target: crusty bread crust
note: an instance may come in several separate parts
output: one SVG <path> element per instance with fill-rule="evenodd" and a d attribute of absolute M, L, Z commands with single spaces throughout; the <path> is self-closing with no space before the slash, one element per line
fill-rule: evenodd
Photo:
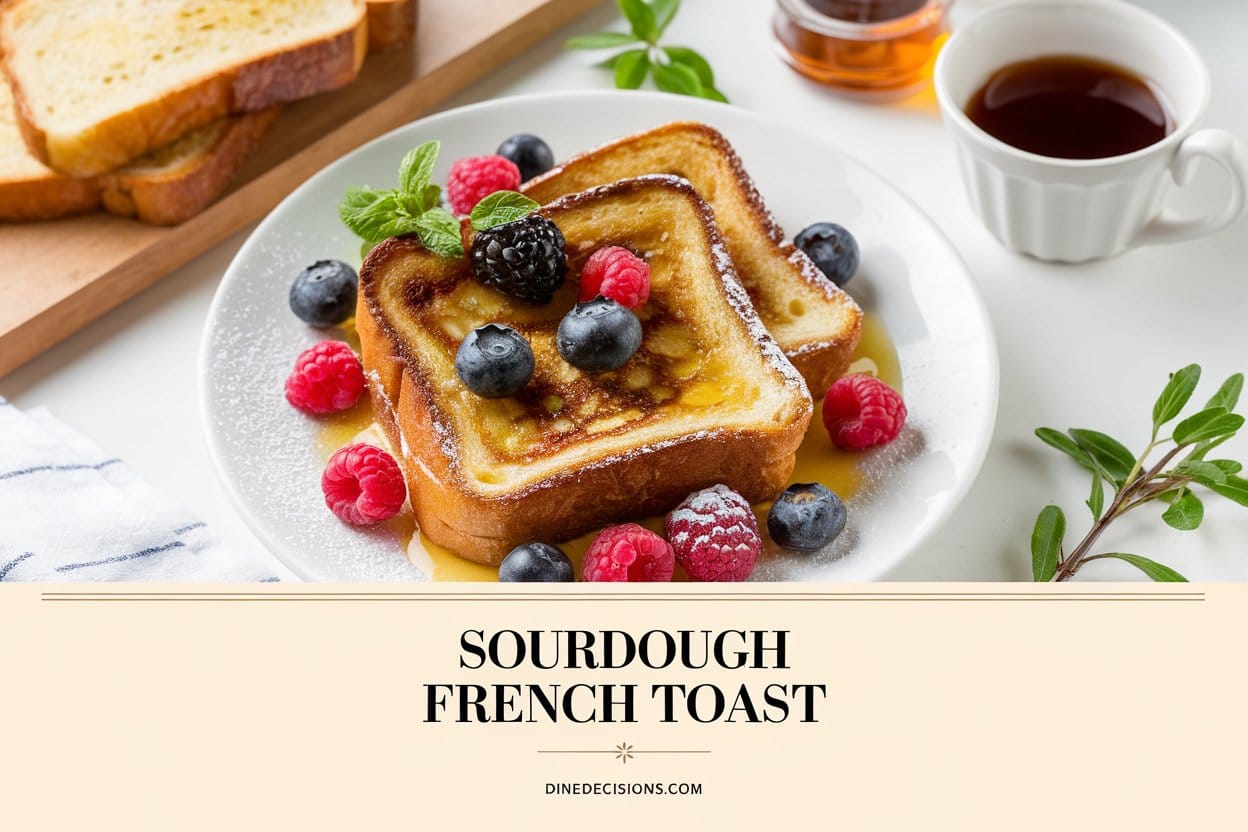
<path fill-rule="evenodd" d="M 281 108 L 275 107 L 255 113 L 249 113 L 233 118 L 216 143 L 182 164 L 155 171 L 130 167 L 100 177 L 102 202 L 107 211 L 122 216 L 133 216 L 146 223 L 157 225 L 174 225 L 196 215 L 215 200 L 226 188 L 236 172 L 255 150 L 278 116 Z"/>
<path fill-rule="evenodd" d="M 0 182 L 0 221 L 9 222 L 48 220 L 92 210 L 99 206 L 101 195 L 98 179 L 76 179 L 60 176 L 52 176 L 34 180 L 8 181 Z"/>
<path fill-rule="evenodd" d="M 258 57 L 222 73 L 201 80 L 105 120 L 72 137 L 53 140 L 40 125 L 20 81 L 6 64 L 21 132 L 32 154 L 48 167 L 71 176 L 84 177 L 112 171 L 230 113 L 257 111 L 341 87 L 356 78 L 368 49 L 368 19 L 363 5 L 358 19 L 351 28 L 331 36 Z M 12 48 L 0 37 L 0 53 L 8 53 Z"/>
<path fill-rule="evenodd" d="M 473 561 L 495 565 L 516 545 L 530 540 L 561 541 L 616 521 L 668 511 L 693 490 L 718 483 L 728 484 L 753 502 L 771 499 L 786 485 L 814 409 L 800 379 L 760 325 L 726 260 L 717 264 L 735 314 L 732 324 L 763 352 L 768 371 L 787 392 L 786 416 L 748 427 L 701 430 L 661 442 L 582 461 L 522 487 L 483 495 L 464 472 L 458 449 L 464 443 L 436 400 L 437 379 L 428 378 L 425 364 L 398 331 L 379 297 L 382 282 L 414 274 L 432 283 L 462 279 L 463 263 L 431 256 L 414 238 L 389 239 L 369 253 L 361 270 L 356 322 L 375 415 L 392 445 L 400 453 L 417 522 L 429 539 Z M 722 250 L 722 241 L 709 209 L 688 184 L 666 177 L 650 177 L 619 182 L 559 200 L 541 210 L 553 217 L 591 201 L 660 187 L 678 192 L 697 208 L 708 251 Z"/>
<path fill-rule="evenodd" d="M 418 14 L 418 0 L 368 0 L 368 49 L 370 54 L 383 53 L 407 44 L 414 39 Z"/>
<path fill-rule="evenodd" d="M 652 173 L 672 174 L 691 179 L 713 208 L 743 282 L 760 316 L 815 395 L 821 395 L 850 365 L 861 333 L 861 312 L 854 300 L 820 273 L 812 261 L 789 241 L 767 207 L 736 152 L 724 136 L 709 125 L 696 122 L 673 122 L 633 136 L 625 137 L 575 156 L 523 185 L 520 190 L 541 203 L 612 180 Z M 791 335 L 779 327 L 790 315 L 789 302 L 769 306 L 759 288 L 783 294 L 787 289 L 803 306 L 808 298 L 819 305 L 802 314 L 826 317 L 828 325 L 816 333 Z M 711 168 L 710 176 L 695 176 L 695 170 Z M 648 167 L 661 162 L 661 170 Z"/>

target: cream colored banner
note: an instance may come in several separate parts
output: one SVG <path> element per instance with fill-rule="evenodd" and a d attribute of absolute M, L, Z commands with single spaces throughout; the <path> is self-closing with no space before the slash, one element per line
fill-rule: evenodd
<path fill-rule="evenodd" d="M 576 829 L 672 829 L 1016 830 L 1050 829 L 1209 830 L 1246 828 L 1243 758 L 1248 750 L 1248 680 L 1242 647 L 1248 623 L 1248 587 L 1217 585 L 891 585 L 785 588 L 604 587 L 599 589 L 327 587 L 0 587 L 0 830 L 253 830 Z M 515 670 L 486 665 L 460 642 L 509 630 L 540 631 L 541 664 L 561 645 L 560 663 L 605 658 L 600 650 L 569 652 L 560 631 L 622 630 L 638 640 L 646 631 L 691 632 L 700 659 L 702 631 L 760 631 L 766 648 L 785 630 L 785 656 L 744 647 L 764 668 L 648 669 L 637 657 L 624 669 L 537 669 L 531 649 Z M 634 685 L 634 722 L 571 722 L 625 714 L 604 701 Z M 783 721 L 753 721 L 740 700 L 743 685 L 759 720 L 781 716 L 780 699 L 800 706 L 809 684 L 812 723 L 794 706 Z M 670 723 L 653 685 L 700 686 L 692 705 L 674 686 Z M 552 721 L 526 685 L 571 703 Z M 496 643 L 502 664 L 513 662 L 516 640 L 507 632 Z M 453 721 L 476 690 L 485 696 L 466 724 Z M 743 646 L 731 632 L 723 641 L 728 666 Z M 610 636 L 619 662 L 628 637 Z M 662 634 L 651 637 L 651 661 L 661 653 Z M 532 722 L 478 722 L 520 714 Z M 443 701 L 429 723 L 430 693 Z"/>

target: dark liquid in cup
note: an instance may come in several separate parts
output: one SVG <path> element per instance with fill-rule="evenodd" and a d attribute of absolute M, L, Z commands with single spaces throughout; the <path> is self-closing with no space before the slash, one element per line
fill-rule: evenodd
<path fill-rule="evenodd" d="M 913 13 L 926 6 L 927 0 L 810 0 L 810 5 L 816 10 L 834 19 L 860 23 L 873 23 L 896 19 Z"/>
<path fill-rule="evenodd" d="M 972 98 L 965 111 L 972 121 L 992 136 L 1019 149 L 1046 156 L 1070 159 L 1089 159 L 1111 157 L 1136 151 L 1158 142 L 1174 129 L 1174 118 L 1157 91 L 1147 81 L 1116 65 L 1084 57 L 1050 56 L 1011 64 L 997 71 Z"/>

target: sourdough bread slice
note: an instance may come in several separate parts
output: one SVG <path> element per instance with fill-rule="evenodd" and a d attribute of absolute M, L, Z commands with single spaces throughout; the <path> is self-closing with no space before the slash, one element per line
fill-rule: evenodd
<path fill-rule="evenodd" d="M 415 37 L 418 9 L 417 0 L 367 0 L 368 22 L 368 50 L 370 54 L 386 52 L 409 43 Z"/>
<path fill-rule="evenodd" d="M 365 0 L 118 0 L 11 0 L 0 5 L 0 49 L 15 99 L 18 125 L 34 157 L 59 172 L 81 177 L 112 171 L 226 115 L 260 110 L 345 85 L 357 75 L 368 44 Z"/>

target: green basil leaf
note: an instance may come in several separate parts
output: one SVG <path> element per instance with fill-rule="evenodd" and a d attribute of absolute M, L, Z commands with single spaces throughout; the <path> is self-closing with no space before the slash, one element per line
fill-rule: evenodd
<path fill-rule="evenodd" d="M 422 144 L 407 153 L 401 163 L 399 171 L 400 189 L 407 194 L 423 197 L 426 187 L 430 183 L 440 150 L 440 142 L 433 140 Z"/>
<path fill-rule="evenodd" d="M 654 14 L 655 22 L 656 37 L 661 36 L 674 17 L 678 10 L 680 5 L 680 0 L 651 0 L 650 4 Z"/>
<path fill-rule="evenodd" d="M 1228 476 L 1226 483 L 1209 487 L 1212 491 L 1241 505 L 1248 507 L 1248 480 L 1237 476 Z"/>
<path fill-rule="evenodd" d="M 1050 505 L 1043 508 L 1037 519 L 1031 541 L 1033 580 L 1039 582 L 1051 580 L 1055 575 L 1065 532 L 1065 518 L 1061 509 L 1055 505 Z"/>
<path fill-rule="evenodd" d="M 1099 521 L 1103 512 L 1104 504 L 1104 491 L 1101 476 L 1098 471 L 1092 471 L 1092 483 L 1090 497 L 1086 502 L 1092 514 L 1094 521 Z"/>
<path fill-rule="evenodd" d="M 1068 432 L 1078 445 L 1094 459 L 1112 481 L 1118 484 L 1122 484 L 1135 465 L 1135 458 L 1127 448 L 1116 440 L 1100 432 L 1082 429 L 1070 429 Z"/>
<path fill-rule="evenodd" d="M 1092 471 L 1097 471 L 1097 467 L 1090 456 L 1069 437 L 1053 429 L 1042 427 L 1035 430 L 1035 435 L 1045 443 L 1071 457 L 1082 466 Z"/>
<path fill-rule="evenodd" d="M 482 199 L 473 209 L 470 216 L 470 221 L 474 230 L 481 231 L 519 219 L 531 213 L 540 206 L 537 202 L 519 193 L 512 191 L 498 191 Z"/>
<path fill-rule="evenodd" d="M 1162 515 L 1163 521 L 1173 528 L 1183 531 L 1190 531 L 1199 528 L 1203 520 L 1204 514 L 1203 504 L 1197 496 L 1190 491 L 1185 491 Z"/>
<path fill-rule="evenodd" d="M 632 34 L 609 32 L 600 32 L 572 37 L 565 42 L 565 48 L 572 49 L 594 49 L 613 48 L 638 42 L 638 37 Z"/>
<path fill-rule="evenodd" d="M 1224 407 L 1216 407 L 1201 411 L 1179 423 L 1174 429 L 1173 438 L 1176 443 L 1182 446 L 1204 441 L 1210 441 L 1235 434 L 1243 425 L 1245 420 L 1243 416 L 1229 413 Z"/>
<path fill-rule="evenodd" d="M 1223 407 L 1228 411 L 1233 411 L 1237 404 L 1244 385 L 1244 377 L 1242 373 L 1237 373 L 1228 378 L 1206 405 L 1206 409 Z"/>
<path fill-rule="evenodd" d="M 721 91 L 714 87 L 704 85 L 702 97 L 711 100 L 718 101 L 724 103 L 730 103 L 729 100 Z"/>
<path fill-rule="evenodd" d="M 697 75 L 703 87 L 713 87 L 715 79 L 713 71 L 706 59 L 694 50 L 684 47 L 664 47 L 663 50 L 672 62 L 686 66 L 693 70 Z"/>
<path fill-rule="evenodd" d="M 447 211 L 439 207 L 428 211 L 417 218 L 415 231 L 424 246 L 432 252 L 440 256 L 450 258 L 459 258 L 464 256 L 459 220 Z"/>
<path fill-rule="evenodd" d="M 1172 470 L 1169 474 L 1188 478 L 1203 485 L 1215 484 L 1220 485 L 1225 484 L 1227 475 L 1223 468 L 1211 462 L 1195 460 L 1184 460 Z"/>
<path fill-rule="evenodd" d="M 622 53 L 615 58 L 615 84 L 618 89 L 638 89 L 644 81 L 650 68 L 648 57 L 645 49 L 637 49 Z"/>
<path fill-rule="evenodd" d="M 660 90 L 671 93 L 699 97 L 703 94 L 703 88 L 696 72 L 690 68 L 681 64 L 670 63 L 666 65 L 652 64 L 652 70 L 656 84 Z"/>
<path fill-rule="evenodd" d="M 1159 427 L 1177 417 L 1190 399 L 1200 379 L 1201 369 L 1198 364 L 1192 364 L 1172 374 L 1167 385 L 1154 405 L 1152 417 L 1154 427 Z"/>
<path fill-rule="evenodd" d="M 1096 556 L 1098 558 L 1113 558 L 1121 560 L 1135 566 L 1153 581 L 1162 582 L 1187 582 L 1186 578 L 1176 571 L 1145 557 L 1126 553 L 1107 553 Z"/>
<path fill-rule="evenodd" d="M 633 33 L 638 39 L 651 42 L 657 39 L 655 11 L 643 0 L 616 0 L 618 6 L 628 21 Z"/>

